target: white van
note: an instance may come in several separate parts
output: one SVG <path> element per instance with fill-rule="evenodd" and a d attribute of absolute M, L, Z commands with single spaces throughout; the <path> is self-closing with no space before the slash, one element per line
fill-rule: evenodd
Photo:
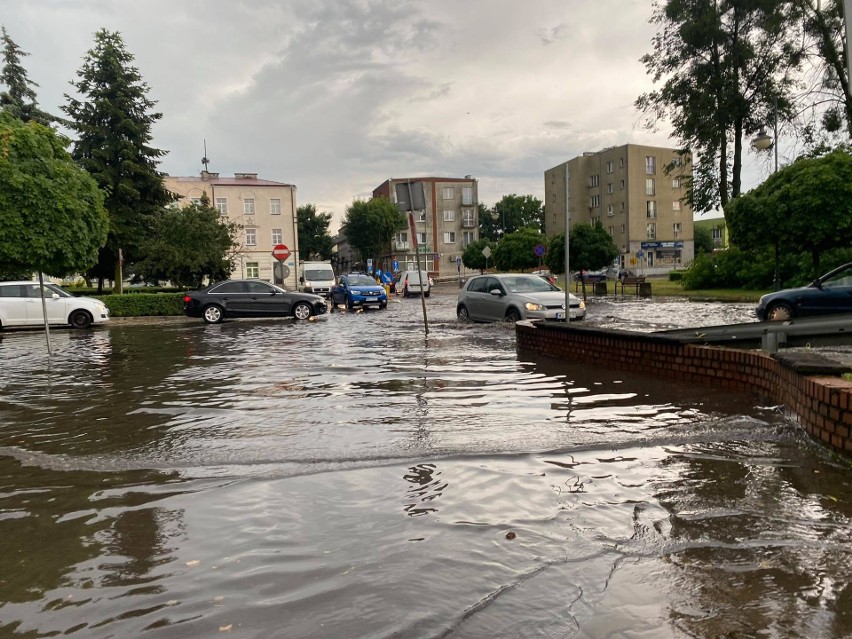
<path fill-rule="evenodd" d="M 415 296 L 423 294 L 426 298 L 430 297 L 431 279 L 425 271 L 409 270 L 411 271 L 403 271 L 397 284 L 397 293 L 401 292 L 404 297 Z"/>
<path fill-rule="evenodd" d="M 334 271 L 329 261 L 306 261 L 300 263 L 299 272 L 299 284 L 302 291 L 319 295 L 326 297 L 330 297 L 332 288 L 336 283 L 336 279 Z"/>

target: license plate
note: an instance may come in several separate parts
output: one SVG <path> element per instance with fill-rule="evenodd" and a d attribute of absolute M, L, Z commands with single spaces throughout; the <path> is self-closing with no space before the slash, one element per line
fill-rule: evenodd
<path fill-rule="evenodd" d="M 378 301 L 378 298 L 376 297 L 368 297 L 364 300 L 367 302 L 374 302 Z"/>
<path fill-rule="evenodd" d="M 564 319 L 565 315 L 561 312 L 557 312 L 555 315 L 555 319 L 560 320 Z"/>

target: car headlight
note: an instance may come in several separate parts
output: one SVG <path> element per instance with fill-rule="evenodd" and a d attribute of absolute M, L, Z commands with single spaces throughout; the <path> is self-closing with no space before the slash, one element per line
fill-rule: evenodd
<path fill-rule="evenodd" d="M 546 309 L 543 305 L 536 303 L 530 302 L 526 302 L 524 306 L 527 311 L 540 311 Z"/>
<path fill-rule="evenodd" d="M 579 308 L 581 309 L 585 309 L 586 307 L 586 305 L 584 301 L 582 299 L 579 304 Z"/>

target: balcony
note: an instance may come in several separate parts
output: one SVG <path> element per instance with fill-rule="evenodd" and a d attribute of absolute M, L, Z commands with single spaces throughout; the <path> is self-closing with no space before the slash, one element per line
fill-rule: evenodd
<path fill-rule="evenodd" d="M 395 249 L 398 251 L 408 251 L 409 249 L 409 243 L 406 241 L 396 241 L 395 244 Z"/>
<path fill-rule="evenodd" d="M 464 218 L 462 221 L 462 228 L 475 228 L 476 226 L 475 220 L 472 218 Z"/>

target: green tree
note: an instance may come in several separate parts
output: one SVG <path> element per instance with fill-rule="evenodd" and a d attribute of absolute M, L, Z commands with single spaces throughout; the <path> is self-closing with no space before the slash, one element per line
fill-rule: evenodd
<path fill-rule="evenodd" d="M 811 256 L 812 276 L 820 275 L 820 255 L 827 250 L 852 246 L 852 155 L 841 149 L 819 158 L 803 158 L 773 174 L 759 186 L 735 201 L 730 201 L 724 212 L 732 243 L 745 250 L 774 246 L 776 253 L 805 251 Z"/>
<path fill-rule="evenodd" d="M 390 243 L 396 232 L 401 229 L 405 228 L 407 223 L 406 216 L 400 212 L 395 204 L 383 196 L 368 200 L 356 200 L 347 208 L 343 226 L 343 230 L 349 243 L 360 255 L 361 260 L 373 259 L 375 265 L 379 264 L 378 258 L 389 249 Z"/>
<path fill-rule="evenodd" d="M 120 34 L 102 29 L 95 34 L 95 47 L 88 52 L 76 80 L 71 82 L 83 99 L 73 98 L 66 94 L 67 105 L 62 108 L 71 119 L 70 126 L 78 134 L 71 154 L 96 180 L 106 194 L 105 205 L 111 219 L 107 244 L 100 252 L 98 263 L 90 272 L 102 288 L 104 279 L 113 278 L 117 292 L 121 291 L 121 264 L 118 258 L 120 252 L 129 266 L 143 257 L 140 251 L 155 217 L 162 207 L 175 199 L 165 188 L 162 175 L 156 168 L 165 152 L 151 146 L 151 127 L 162 115 L 151 111 L 156 103 L 147 97 L 148 88 L 132 63 L 133 57 L 126 49 Z"/>
<path fill-rule="evenodd" d="M 619 250 L 606 230 L 600 224 L 591 225 L 584 223 L 577 223 L 571 227 L 569 245 L 569 265 L 571 272 L 586 270 L 599 270 L 607 267 L 612 264 L 619 254 Z M 550 239 L 548 252 L 545 256 L 545 262 L 549 270 L 556 275 L 564 273 L 565 257 L 564 252 L 565 238 L 564 234 L 556 234 Z"/>
<path fill-rule="evenodd" d="M 501 231 L 501 235 L 506 235 L 524 228 L 532 228 L 544 233 L 544 211 L 542 201 L 531 195 L 522 195 L 511 194 L 503 196 L 494 206 L 493 210 L 497 218 L 494 222 Z"/>
<path fill-rule="evenodd" d="M 480 238 L 489 240 L 495 242 L 499 239 L 500 233 L 500 222 L 493 217 L 493 209 L 488 208 L 484 203 L 478 203 L 478 229 Z"/>
<path fill-rule="evenodd" d="M 526 227 L 505 236 L 498 242 L 492 256 L 495 267 L 502 271 L 510 271 L 534 269 L 539 265 L 539 260 L 534 251 L 537 244 L 546 244 L 546 239 L 537 229 Z"/>
<path fill-rule="evenodd" d="M 199 202 L 180 208 L 165 208 L 153 218 L 153 226 L 141 247 L 145 255 L 143 259 L 135 263 L 132 270 L 134 277 L 146 281 L 169 281 L 176 286 L 190 288 L 199 288 L 205 280 L 212 281 L 227 279 L 234 269 L 236 252 L 239 246 L 237 239 L 239 228 L 236 223 L 225 221 L 217 209 L 211 206 L 209 198 L 205 192 Z"/>
<path fill-rule="evenodd" d="M 713 252 L 715 245 L 712 237 L 712 233 L 710 229 L 704 226 L 695 226 L 693 235 L 694 239 L 694 253 L 696 257 L 703 254 L 708 254 Z"/>
<path fill-rule="evenodd" d="M 297 207 L 298 249 L 300 260 L 330 260 L 333 253 L 334 239 L 328 234 L 328 228 L 332 218 L 331 213 L 317 213 L 314 203 Z"/>
<path fill-rule="evenodd" d="M 60 277 L 83 271 L 96 261 L 98 250 L 106 240 L 108 220 L 103 204 L 103 196 L 94 180 L 74 162 L 65 149 L 65 140 L 52 130 L 34 122 L 25 123 L 8 113 L 0 111 L 0 273 L 31 273 L 37 271 Z"/>
<path fill-rule="evenodd" d="M 0 109 L 8 112 L 15 117 L 25 122 L 32 121 L 48 126 L 60 119 L 41 110 L 37 104 L 35 88 L 39 85 L 29 79 L 26 69 L 22 65 L 21 58 L 26 57 L 29 53 L 22 51 L 7 33 L 4 25 L 0 29 L 0 40 L 3 44 L 3 66 L 0 72 L 0 83 L 7 88 L 0 93 Z"/>
<path fill-rule="evenodd" d="M 466 268 L 479 270 L 480 272 L 484 271 L 487 265 L 494 265 L 493 259 L 486 259 L 482 252 L 487 245 L 491 250 L 493 258 L 494 245 L 489 239 L 481 239 L 471 243 L 466 247 L 462 256 L 462 262 Z"/>
<path fill-rule="evenodd" d="M 769 120 L 775 104 L 782 119 L 790 119 L 791 104 L 789 94 L 796 80 L 795 73 L 803 58 L 802 48 L 794 44 L 791 31 L 797 11 L 790 3 L 765 0 L 662 0 L 655 2 L 652 21 L 660 28 L 653 40 L 653 51 L 641 58 L 648 72 L 661 87 L 638 97 L 636 107 L 646 116 L 645 125 L 654 129 L 660 120 L 668 119 L 683 148 L 695 153 L 696 159 L 691 178 L 687 180 L 687 200 L 697 212 L 715 210 L 740 194 L 743 141 L 754 134 Z"/>

